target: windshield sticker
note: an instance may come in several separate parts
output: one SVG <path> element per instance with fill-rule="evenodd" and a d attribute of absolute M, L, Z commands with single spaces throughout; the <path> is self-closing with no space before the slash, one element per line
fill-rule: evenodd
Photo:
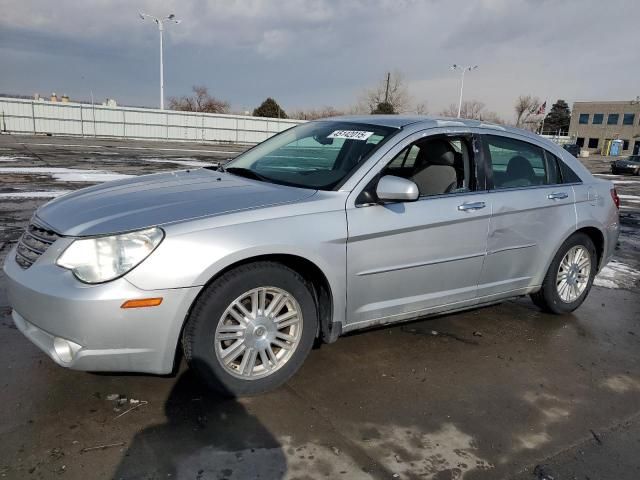
<path fill-rule="evenodd" d="M 347 139 L 365 141 L 375 132 L 361 131 L 341 130 L 337 130 L 326 137 L 329 138 Z"/>

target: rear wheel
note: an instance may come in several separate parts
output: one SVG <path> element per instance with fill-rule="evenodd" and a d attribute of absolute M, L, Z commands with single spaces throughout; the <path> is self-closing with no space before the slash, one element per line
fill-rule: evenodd
<path fill-rule="evenodd" d="M 303 362 L 315 340 L 317 328 L 317 313 L 312 294 L 304 279 L 296 272 L 283 265 L 272 262 L 257 262 L 236 268 L 222 275 L 205 290 L 197 301 L 191 313 L 183 334 L 183 345 L 187 361 L 211 387 L 226 395 L 233 396 L 258 394 L 276 388 L 290 378 Z"/>
<path fill-rule="evenodd" d="M 587 296 L 592 285 L 597 269 L 597 254 L 592 240 L 585 233 L 576 233 L 566 240 L 556 254 L 543 281 L 541 289 L 530 296 L 534 303 L 544 310 L 558 314 L 562 314 L 571 312 L 580 306 Z"/>

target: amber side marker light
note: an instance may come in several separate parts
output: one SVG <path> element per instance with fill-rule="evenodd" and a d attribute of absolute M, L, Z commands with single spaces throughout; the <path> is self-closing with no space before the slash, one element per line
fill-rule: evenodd
<path fill-rule="evenodd" d="M 135 299 L 125 301 L 120 307 L 124 309 L 135 308 L 152 307 L 160 305 L 162 302 L 162 297 L 155 298 Z"/>

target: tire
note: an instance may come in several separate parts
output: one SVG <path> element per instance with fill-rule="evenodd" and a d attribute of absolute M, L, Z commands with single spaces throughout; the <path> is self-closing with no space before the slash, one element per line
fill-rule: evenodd
<path fill-rule="evenodd" d="M 531 298 L 536 305 L 545 311 L 557 314 L 564 314 L 572 312 L 580 306 L 588 295 L 597 271 L 597 253 L 593 242 L 588 235 L 579 232 L 574 234 L 565 241 L 557 252 L 545 276 L 540 290 L 530 295 Z M 576 291 L 559 283 L 560 266 L 567 253 L 579 247 L 589 256 L 589 265 L 575 274 L 565 268 L 567 264 L 563 264 L 563 272 L 571 272 L 563 274 L 568 276 L 567 284 L 575 278 L 587 279 L 585 285 L 577 287 L 580 291 L 576 298 L 572 298 Z"/>
<path fill-rule="evenodd" d="M 263 261 L 240 266 L 225 273 L 204 289 L 194 305 L 185 326 L 182 339 L 184 354 L 188 363 L 211 388 L 226 396 L 244 396 L 260 394 L 276 388 L 291 378 L 301 365 L 314 344 L 318 327 L 317 310 L 310 286 L 297 272 L 279 263 Z M 279 323 L 274 322 L 274 318 L 280 318 Z"/>

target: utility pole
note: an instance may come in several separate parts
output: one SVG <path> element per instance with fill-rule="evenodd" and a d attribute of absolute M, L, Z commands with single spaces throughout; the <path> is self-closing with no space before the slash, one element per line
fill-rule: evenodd
<path fill-rule="evenodd" d="M 163 39 L 164 23 L 169 22 L 179 24 L 181 20 L 176 19 L 175 15 L 171 14 L 163 18 L 159 18 L 142 12 L 138 12 L 139 17 L 143 20 L 148 18 L 155 22 L 158 26 L 159 32 L 160 60 L 160 109 L 164 111 L 164 79 L 163 56 Z"/>
<path fill-rule="evenodd" d="M 389 71 L 387 75 L 386 86 L 385 97 L 384 102 L 387 103 L 388 103 L 389 88 L 390 82 L 390 73 Z"/>

